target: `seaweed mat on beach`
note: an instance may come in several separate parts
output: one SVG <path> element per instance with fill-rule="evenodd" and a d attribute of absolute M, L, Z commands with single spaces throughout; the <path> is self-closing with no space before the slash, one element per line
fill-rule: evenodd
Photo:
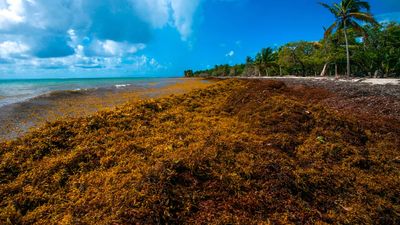
<path fill-rule="evenodd" d="M 209 88 L 193 91 L 187 94 L 126 104 L 112 110 L 102 111 L 91 116 L 50 123 L 16 140 L 0 143 L 0 224 L 231 224 L 400 224 L 400 160 L 399 121 L 373 121 L 368 114 L 353 116 L 351 112 L 341 112 L 320 104 L 321 100 L 333 94 L 321 89 L 293 89 L 278 81 L 259 81 L 227 80 L 218 82 Z"/>

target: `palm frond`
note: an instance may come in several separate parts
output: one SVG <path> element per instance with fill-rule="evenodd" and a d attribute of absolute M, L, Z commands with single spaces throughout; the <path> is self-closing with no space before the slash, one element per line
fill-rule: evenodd
<path fill-rule="evenodd" d="M 326 8 L 336 17 L 340 14 L 339 13 L 337 9 L 337 8 L 331 6 L 325 3 L 321 2 L 319 2 L 320 5 Z"/>
<path fill-rule="evenodd" d="M 347 8 L 347 12 L 349 13 L 353 12 L 357 12 L 364 11 L 364 10 L 368 12 L 370 11 L 370 6 L 368 2 L 358 0 L 354 0 L 354 3 L 350 6 Z"/>
<path fill-rule="evenodd" d="M 328 9 L 335 15 L 336 19 L 335 23 L 333 23 L 330 27 L 326 29 L 324 35 L 325 39 L 332 34 L 333 30 L 339 31 L 344 30 L 348 28 L 353 28 L 358 31 L 364 34 L 364 30 L 358 22 L 362 22 L 369 23 L 374 25 L 378 24 L 374 17 L 369 12 L 365 12 L 365 9 L 369 11 L 370 7 L 369 3 L 364 0 L 343 0 L 339 3 L 335 3 L 331 5 L 324 3 L 319 3 L 324 7 Z"/>
<path fill-rule="evenodd" d="M 345 12 L 343 6 L 342 8 L 342 4 L 338 5 L 340 4 L 335 3 L 334 2 L 333 7 L 336 11 L 338 16 L 343 15 Z"/>
<path fill-rule="evenodd" d="M 365 37 L 367 34 L 364 28 L 359 24 L 355 21 L 354 20 L 350 20 L 349 23 L 349 24 L 354 30 L 358 32 L 363 36 Z"/>
<path fill-rule="evenodd" d="M 360 12 L 351 12 L 353 13 L 349 13 L 349 17 L 352 17 L 360 21 L 367 22 L 373 24 L 378 24 L 378 23 L 372 15 L 368 13 Z"/>
<path fill-rule="evenodd" d="M 332 33 L 335 28 L 337 28 L 337 22 L 334 22 L 332 25 L 325 30 L 324 37 L 325 39 L 329 37 Z"/>
<path fill-rule="evenodd" d="M 342 0 L 341 3 L 342 9 L 345 11 L 347 11 L 354 6 L 354 0 Z"/>

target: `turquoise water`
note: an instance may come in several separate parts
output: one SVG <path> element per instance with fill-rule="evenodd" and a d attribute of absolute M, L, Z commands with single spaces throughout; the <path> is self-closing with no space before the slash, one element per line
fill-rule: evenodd
<path fill-rule="evenodd" d="M 24 101 L 38 96 L 56 91 L 78 90 L 83 90 L 103 88 L 111 88 L 120 89 L 130 87 L 146 87 L 153 83 L 160 84 L 169 83 L 173 79 L 167 78 L 74 78 L 72 79 L 30 79 L 22 80 L 24 79 L 12 80 L 0 80 L 0 107 L 6 105 Z"/>

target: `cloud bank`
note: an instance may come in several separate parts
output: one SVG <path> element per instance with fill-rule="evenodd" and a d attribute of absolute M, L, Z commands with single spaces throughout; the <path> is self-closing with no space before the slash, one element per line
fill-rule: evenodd
<path fill-rule="evenodd" d="M 0 66 L 8 68 L 15 66 L 21 68 L 88 68 L 113 67 L 117 68 L 123 65 L 140 70 L 139 66 L 161 68 L 155 59 L 139 54 L 154 37 L 154 31 L 167 27 L 171 27 L 177 31 L 183 41 L 191 37 L 194 16 L 201 0 L 80 0 L 0 0 Z"/>

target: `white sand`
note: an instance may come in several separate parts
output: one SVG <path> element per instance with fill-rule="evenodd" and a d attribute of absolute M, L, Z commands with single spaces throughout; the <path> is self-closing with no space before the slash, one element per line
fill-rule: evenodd
<path fill-rule="evenodd" d="M 367 83 L 375 85 L 384 85 L 388 84 L 395 85 L 400 85 L 400 79 L 366 79 L 361 81 L 363 83 Z"/>
<path fill-rule="evenodd" d="M 388 78 L 361 78 L 343 79 L 341 78 L 337 79 L 333 77 L 308 77 L 288 76 L 284 76 L 282 77 L 244 77 L 242 78 L 259 79 L 299 79 L 320 80 L 327 80 L 343 82 L 365 83 L 373 85 L 388 85 L 386 84 L 395 85 L 400 85 L 400 79 Z"/>

